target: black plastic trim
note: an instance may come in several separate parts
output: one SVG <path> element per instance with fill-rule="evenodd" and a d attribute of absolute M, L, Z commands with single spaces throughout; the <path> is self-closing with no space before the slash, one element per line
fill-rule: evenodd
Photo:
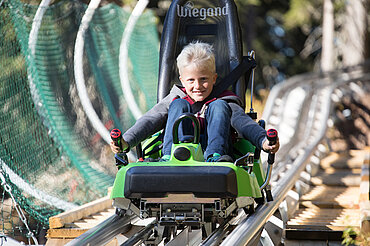
<path fill-rule="evenodd" d="M 165 197 L 167 193 L 193 193 L 197 197 L 235 198 L 238 193 L 236 173 L 232 168 L 213 165 L 215 166 L 138 166 L 132 167 L 126 172 L 124 192 L 124 196 L 127 198 L 164 197 Z"/>

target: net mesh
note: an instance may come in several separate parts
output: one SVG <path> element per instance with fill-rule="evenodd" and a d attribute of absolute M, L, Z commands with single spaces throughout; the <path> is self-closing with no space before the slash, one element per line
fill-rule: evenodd
<path fill-rule="evenodd" d="M 0 116 L 0 173 L 4 178 L 1 185 L 8 184 L 16 201 L 38 225 L 47 226 L 49 217 L 105 195 L 108 187 L 112 185 L 116 171 L 112 154 L 108 146 L 93 127 L 83 109 L 77 90 L 74 75 L 74 49 L 75 41 L 82 17 L 88 7 L 85 3 L 78 1 L 57 1 L 46 8 L 37 37 L 34 55 L 31 51 L 29 44 L 29 37 L 36 12 L 39 7 L 38 3 L 15 0 L 9 1 L 1 1 L 0 13 L 0 108 L 3 113 Z M 119 52 L 122 35 L 131 12 L 112 3 L 97 8 L 85 36 L 83 64 L 85 82 L 89 97 L 96 112 L 107 129 L 118 127 L 124 130 L 131 126 L 135 120 L 128 107 L 122 92 L 119 75 Z M 138 20 L 129 43 L 129 61 L 128 72 L 131 89 L 142 112 L 146 111 L 156 103 L 156 92 L 159 41 L 156 26 L 156 17 L 147 9 Z M 2 202 L 0 224 L 0 233 L 14 235 L 22 226 L 18 221 L 14 222 L 14 212 L 8 196 L 2 187 Z"/>

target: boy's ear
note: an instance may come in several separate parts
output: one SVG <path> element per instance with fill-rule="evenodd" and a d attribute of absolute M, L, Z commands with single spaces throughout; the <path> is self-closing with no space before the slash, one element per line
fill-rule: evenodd
<path fill-rule="evenodd" d="M 218 75 L 219 74 L 215 73 L 214 78 L 214 83 L 212 84 L 215 84 L 217 79 Z"/>
<path fill-rule="evenodd" d="M 179 76 L 179 79 L 182 85 L 183 87 L 184 85 L 184 84 L 181 76 Z"/>

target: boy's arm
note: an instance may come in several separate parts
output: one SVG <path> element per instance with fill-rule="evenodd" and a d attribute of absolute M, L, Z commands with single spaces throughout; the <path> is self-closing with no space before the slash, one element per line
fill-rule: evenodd
<path fill-rule="evenodd" d="M 129 147 L 133 147 L 145 140 L 145 139 L 159 131 L 165 127 L 167 119 L 169 106 L 170 104 L 176 96 L 183 96 L 184 94 L 178 87 L 174 86 L 171 90 L 169 95 L 168 95 L 147 112 L 139 119 L 136 122 L 136 123 L 123 134 L 123 139 L 128 143 Z"/>
<path fill-rule="evenodd" d="M 130 147 L 134 147 L 135 146 L 153 134 L 163 129 L 166 123 L 168 110 L 168 104 L 167 106 L 163 99 L 161 102 L 157 104 L 150 110 L 137 120 L 136 123 L 123 134 L 123 139 L 127 142 Z"/>
<path fill-rule="evenodd" d="M 244 111 L 242 107 L 235 103 L 228 103 L 232 110 L 231 122 L 231 126 L 244 138 L 250 141 L 254 145 L 258 148 L 271 153 L 276 153 L 280 146 L 278 137 L 275 144 L 270 146 L 266 136 L 266 131 L 257 123 L 247 115 Z"/>
<path fill-rule="evenodd" d="M 244 138 L 248 140 L 259 149 L 264 149 L 263 143 L 267 140 L 266 135 L 266 131 L 247 115 L 244 111 L 242 107 L 235 103 L 229 103 L 229 105 L 232 111 L 231 120 L 231 126 Z"/>

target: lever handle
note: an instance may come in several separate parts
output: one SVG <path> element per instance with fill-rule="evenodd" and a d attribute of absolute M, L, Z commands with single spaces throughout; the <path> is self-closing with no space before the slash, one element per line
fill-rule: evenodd
<path fill-rule="evenodd" d="M 276 144 L 278 134 L 276 130 L 274 129 L 269 129 L 267 132 L 267 138 L 269 142 L 270 147 L 271 146 L 275 144 Z M 268 156 L 268 162 L 269 164 L 273 164 L 275 159 L 275 154 L 273 154 L 269 153 Z"/>
<path fill-rule="evenodd" d="M 122 138 L 122 134 L 120 130 L 118 129 L 113 129 L 110 134 L 112 140 L 116 146 L 120 147 L 121 151 L 122 149 L 122 144 L 121 142 Z"/>

